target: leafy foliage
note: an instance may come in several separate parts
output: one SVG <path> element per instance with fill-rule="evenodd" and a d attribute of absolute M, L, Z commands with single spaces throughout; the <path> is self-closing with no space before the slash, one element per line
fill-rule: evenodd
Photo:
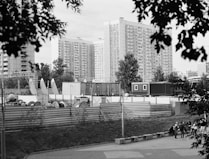
<path fill-rule="evenodd" d="M 189 81 L 185 82 L 185 91 L 186 89 L 185 95 L 187 99 L 187 103 L 189 104 L 189 109 L 188 113 L 192 115 L 196 114 L 199 115 L 200 118 L 203 118 L 205 114 L 208 114 L 209 110 L 209 86 L 208 88 L 209 81 L 207 77 L 208 76 L 203 75 L 201 79 L 198 83 L 192 85 L 187 82 Z M 191 136 L 193 137 L 191 138 L 195 138 L 195 140 L 192 145 L 192 148 L 197 148 L 197 147 L 201 146 L 201 150 L 199 151 L 200 155 L 204 156 L 204 158 L 208 159 L 209 157 L 209 134 L 203 134 L 200 132 L 199 134 Z"/>
<path fill-rule="evenodd" d="M 116 72 L 117 81 L 121 83 L 121 88 L 124 89 L 125 92 L 130 92 L 131 90 L 131 82 L 138 82 L 142 81 L 141 77 L 138 74 L 138 70 L 139 66 L 136 59 L 135 59 L 133 54 L 128 54 L 125 56 L 125 60 L 123 60 L 119 61 L 119 70 L 120 71 Z"/>
<path fill-rule="evenodd" d="M 180 80 L 181 82 L 181 78 L 182 77 L 178 76 L 177 72 L 172 72 L 166 77 L 168 82 L 175 83 L 179 82 Z"/>
<path fill-rule="evenodd" d="M 63 82 L 73 82 L 74 80 L 74 74 L 71 72 L 67 72 L 63 74 L 62 79 Z"/>
<path fill-rule="evenodd" d="M 209 137 L 206 133 L 205 135 L 204 133 L 203 138 L 204 143 L 201 143 L 202 144 L 204 145 L 202 147 L 204 148 L 198 152 L 203 156 L 205 156 L 206 159 L 208 159 L 209 157 Z M 200 135 L 196 137 L 196 142 L 193 143 L 194 147 L 195 147 L 196 144 L 197 146 L 200 145 L 201 139 L 203 137 Z"/>
<path fill-rule="evenodd" d="M 54 64 L 53 71 L 53 77 L 55 77 L 62 76 L 64 73 L 64 69 L 66 66 L 65 64 L 64 66 L 63 59 L 59 58 L 57 60 L 53 61 L 53 66 Z"/>
<path fill-rule="evenodd" d="M 19 87 L 22 88 L 27 88 L 28 86 L 28 82 L 26 78 L 24 77 L 11 77 L 13 78 L 8 78 L 5 80 L 4 81 L 4 87 L 9 89 L 13 89 L 18 88 L 18 80 L 19 82 Z M 0 85 L 1 87 L 1 82 Z"/>
<path fill-rule="evenodd" d="M 50 66 L 47 64 L 41 63 L 40 66 L 41 64 L 40 70 L 38 72 L 38 79 L 39 81 L 42 77 L 43 79 L 44 80 L 46 85 L 47 85 L 47 82 L 51 80 L 51 73 Z"/>
<path fill-rule="evenodd" d="M 209 78 L 208 80 L 206 75 L 203 75 L 201 78 L 201 79 L 197 84 L 195 87 L 196 93 L 201 96 L 204 96 L 205 99 L 209 99 L 208 98 L 207 94 L 209 90 Z"/>
<path fill-rule="evenodd" d="M 178 72 L 171 72 L 166 78 L 168 82 L 172 83 L 173 90 L 173 94 L 175 95 L 179 95 L 183 93 L 184 92 L 183 87 L 185 83 L 185 81 L 181 79 L 181 77 L 176 73 Z"/>
<path fill-rule="evenodd" d="M 209 4 L 207 0 L 180 0 L 182 1 L 174 0 L 133 0 L 135 7 L 134 12 L 137 12 L 138 16 L 139 23 L 142 19 L 151 18 L 151 23 L 155 26 L 157 30 L 151 37 L 151 42 L 155 42 L 155 46 L 158 53 L 166 46 L 172 45 L 171 44 L 172 37 L 167 33 L 171 28 L 171 23 L 175 23 L 177 29 L 183 27 L 182 31 L 178 35 L 178 42 L 176 45 L 176 51 L 181 50 L 182 54 L 181 54 L 184 59 L 197 60 L 200 56 L 202 61 L 206 61 L 207 55 L 204 46 L 198 47 L 194 46 L 194 41 L 198 34 L 205 36 L 209 29 Z"/>
<path fill-rule="evenodd" d="M 184 90 L 183 95 L 185 96 L 190 97 L 188 98 L 192 97 L 193 93 L 194 93 L 191 85 L 187 78 L 184 78 L 184 82 L 182 86 L 183 92 Z"/>
<path fill-rule="evenodd" d="M 63 59 L 59 58 L 57 60 L 53 61 L 54 66 L 53 69 L 52 74 L 52 78 L 54 78 L 57 86 L 59 90 L 60 89 L 61 91 L 62 86 L 62 82 L 73 82 L 74 80 L 74 74 L 71 72 L 66 72 L 65 74 L 65 70 L 64 68 L 68 67 L 63 63 Z"/>
<path fill-rule="evenodd" d="M 16 0 L 0 0 L 0 36 L 1 48 L 5 54 L 18 56 L 19 53 L 24 45 L 31 43 L 35 47 L 35 51 L 39 51 L 42 42 L 43 42 L 47 39 L 51 39 L 53 36 L 62 35 L 65 33 L 65 29 L 66 23 L 56 18 L 53 13 L 54 3 L 53 5 L 53 0 L 20 0 L 19 2 Z M 82 5 L 81 0 L 61 0 L 66 2 L 68 7 L 70 7 L 76 11 L 79 11 L 79 7 Z"/>
<path fill-rule="evenodd" d="M 74 127 L 62 128 L 64 127 L 59 126 L 56 128 L 40 129 L 34 130 L 36 129 L 28 129 L 23 131 L 19 131 L 12 133 L 7 133 L 6 135 L 7 157 L 13 159 L 11 158 L 15 158 L 19 159 L 24 157 L 24 156 L 33 152 L 47 150 L 57 149 L 64 148 L 68 148 L 72 146 L 86 145 L 94 143 L 108 142 L 112 142 L 116 138 L 121 137 L 121 122 L 119 119 L 118 121 L 98 122 L 85 122 L 85 124 L 79 124 Z M 173 123 L 177 121 L 185 120 L 189 120 L 188 117 L 170 117 L 168 121 L 168 118 L 150 119 L 145 118 L 141 119 L 129 120 L 125 120 L 125 136 L 127 137 L 141 135 L 149 133 L 153 133 L 168 130 Z"/>
<path fill-rule="evenodd" d="M 156 70 L 156 72 L 154 72 L 154 76 L 153 80 L 154 82 L 165 81 L 165 78 L 164 73 L 161 66 L 158 66 Z"/>
<path fill-rule="evenodd" d="M 73 82 L 74 80 L 74 74 L 71 72 L 65 72 L 64 68 L 67 66 L 63 64 L 63 60 L 60 58 L 59 58 L 53 62 L 54 65 L 53 70 L 51 70 L 49 65 L 47 64 L 41 63 L 31 64 L 32 69 L 37 72 L 38 76 L 38 80 L 40 80 L 42 77 L 45 82 L 46 85 L 48 85 L 48 81 L 49 81 L 53 78 L 54 78 L 57 86 L 61 91 L 62 83 L 63 82 Z"/>
<path fill-rule="evenodd" d="M 201 80 L 195 85 L 193 87 L 191 90 L 189 95 L 188 96 L 189 108 L 190 106 L 189 113 L 192 114 L 196 114 L 200 115 L 204 113 L 204 111 L 209 112 L 209 85 L 208 87 L 209 81 L 206 76 L 202 76 Z"/>

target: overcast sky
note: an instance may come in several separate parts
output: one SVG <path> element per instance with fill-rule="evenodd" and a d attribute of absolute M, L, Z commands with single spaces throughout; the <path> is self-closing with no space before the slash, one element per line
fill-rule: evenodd
<path fill-rule="evenodd" d="M 69 8 L 67 10 L 65 3 L 60 0 L 55 0 L 55 8 L 54 12 L 57 17 L 64 21 L 68 23 L 66 37 L 73 38 L 79 37 L 85 40 L 95 41 L 99 38 L 103 38 L 104 30 L 104 22 L 113 20 L 117 20 L 120 17 L 124 17 L 124 19 L 130 21 L 137 22 L 137 17 L 136 13 L 132 13 L 134 7 L 134 3 L 130 0 L 84 0 L 83 6 L 81 8 L 81 13 L 76 13 Z M 173 66 L 174 70 L 180 71 L 185 73 L 187 69 L 188 70 L 196 70 L 197 62 L 190 62 L 181 58 L 180 53 L 175 53 L 175 49 L 173 49 Z M 36 62 L 50 63 L 48 62 L 51 61 L 51 52 L 52 48 L 50 42 L 46 42 L 41 49 L 40 53 L 36 53 Z M 203 38 L 198 40 L 199 43 L 207 45 L 209 38 Z M 173 42 L 176 42 L 175 32 L 173 32 Z"/>

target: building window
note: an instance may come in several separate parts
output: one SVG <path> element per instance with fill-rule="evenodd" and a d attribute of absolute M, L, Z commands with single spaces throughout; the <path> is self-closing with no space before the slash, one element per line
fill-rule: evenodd
<path fill-rule="evenodd" d="M 134 85 L 134 90 L 138 91 L 136 90 L 138 90 L 138 85 Z"/>
<path fill-rule="evenodd" d="M 147 85 L 143 85 L 143 90 L 147 90 Z"/>

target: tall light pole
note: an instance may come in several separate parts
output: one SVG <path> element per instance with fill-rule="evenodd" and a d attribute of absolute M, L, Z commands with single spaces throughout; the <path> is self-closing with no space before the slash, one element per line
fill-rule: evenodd
<path fill-rule="evenodd" d="M 121 97 L 122 97 L 123 101 L 121 101 L 121 126 L 122 126 L 122 136 L 124 138 L 125 135 L 124 135 L 124 92 L 121 94 Z M 121 99 L 120 100 L 121 100 Z"/>
<path fill-rule="evenodd" d="M 2 72 L 1 83 L 2 81 L 1 86 L 1 101 L 2 107 L 1 105 L 2 115 L 2 120 L 1 135 L 1 159 L 6 159 L 6 152 L 5 137 L 5 112 L 4 97 L 4 66 L 3 61 L 4 55 L 2 51 L 1 57 L 2 55 L 1 60 Z"/>
<path fill-rule="evenodd" d="M 124 136 L 124 90 L 122 90 L 121 85 L 122 85 L 120 81 L 119 86 L 119 93 L 120 97 L 121 111 L 121 130 L 122 136 L 124 139 L 125 134 Z"/>

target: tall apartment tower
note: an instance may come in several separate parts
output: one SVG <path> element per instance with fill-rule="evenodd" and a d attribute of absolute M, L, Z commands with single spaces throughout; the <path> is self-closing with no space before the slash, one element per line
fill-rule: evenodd
<path fill-rule="evenodd" d="M 106 65 L 104 61 L 106 54 L 105 56 L 104 47 L 104 41 L 102 40 L 97 40 L 99 41 L 95 41 L 94 44 L 94 51 L 95 67 L 95 81 L 98 82 L 103 82 L 107 81 L 105 79 L 105 71 L 104 73 Z"/>
<path fill-rule="evenodd" d="M 61 58 L 63 59 L 63 63 L 66 64 L 67 67 L 65 69 L 66 72 L 73 72 L 74 74 L 74 76 L 77 80 L 82 81 L 85 79 L 90 82 L 93 78 L 94 80 L 94 58 L 93 43 L 88 41 L 83 40 L 79 38 L 77 39 L 73 39 L 61 38 L 63 39 L 59 39 L 58 46 L 59 58 Z"/>
<path fill-rule="evenodd" d="M 32 72 L 30 62 L 33 63 L 35 62 L 34 47 L 31 45 L 27 45 L 22 47 L 22 51 L 20 52 L 18 57 L 15 58 L 12 54 L 12 56 L 8 56 L 7 54 L 3 54 L 3 53 L 1 50 L 0 57 L 0 72 L 1 76 L 3 72 L 4 77 L 8 77 L 25 76 L 34 77 L 34 73 Z M 3 65 L 3 69 L 2 67 Z"/>
<path fill-rule="evenodd" d="M 142 78 L 144 82 L 148 82 L 153 79 L 154 73 L 159 65 L 161 66 L 165 74 L 169 74 L 172 70 L 172 48 L 171 46 L 167 48 L 158 54 L 157 54 L 153 44 L 151 44 L 150 36 L 155 32 L 154 28 L 150 26 L 124 20 L 122 17 L 118 20 L 114 21 L 105 23 L 104 43 L 105 59 L 106 67 L 105 71 L 106 73 L 106 78 L 113 83 L 116 79 L 115 73 L 118 71 L 119 64 L 119 60 L 124 60 L 124 56 L 127 54 L 133 54 L 138 61 L 139 67 L 138 73 Z"/>

